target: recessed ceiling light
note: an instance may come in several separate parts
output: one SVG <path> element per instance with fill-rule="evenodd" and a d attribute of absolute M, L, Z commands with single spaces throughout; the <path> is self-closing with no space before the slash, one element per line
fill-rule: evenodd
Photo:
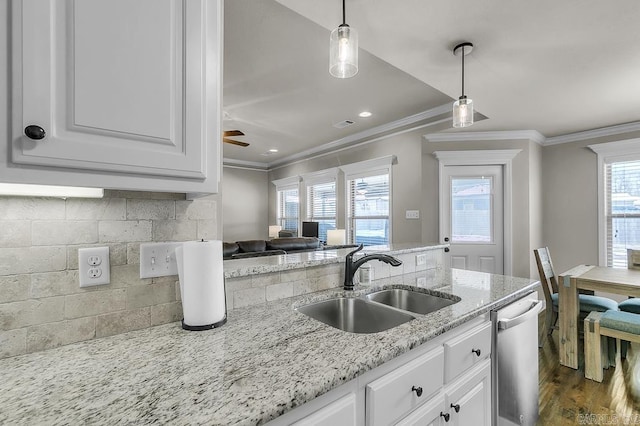
<path fill-rule="evenodd" d="M 359 114 L 359 116 L 362 118 L 367 118 L 372 116 L 372 113 L 368 111 L 364 111 Z"/>
<path fill-rule="evenodd" d="M 269 152 L 273 153 L 277 153 L 278 151 L 278 149 L 272 148 L 273 149 L 269 149 Z"/>

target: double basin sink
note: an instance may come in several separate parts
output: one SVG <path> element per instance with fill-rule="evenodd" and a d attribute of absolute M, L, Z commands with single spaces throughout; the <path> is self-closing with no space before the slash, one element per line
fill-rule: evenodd
<path fill-rule="evenodd" d="M 417 316 L 431 313 L 458 302 L 460 298 L 452 299 L 433 294 L 404 289 L 394 288 L 374 292 L 361 297 L 338 297 L 300 307 L 296 310 L 314 319 L 341 330 L 354 333 L 374 333 L 387 330 L 412 320 Z"/>

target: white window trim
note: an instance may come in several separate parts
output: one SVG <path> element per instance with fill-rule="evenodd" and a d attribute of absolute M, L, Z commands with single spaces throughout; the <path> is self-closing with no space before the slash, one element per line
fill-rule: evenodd
<path fill-rule="evenodd" d="M 348 183 L 354 176 L 357 178 L 379 175 L 387 173 L 389 177 L 389 239 L 388 244 L 391 244 L 393 240 L 393 180 L 392 165 L 397 162 L 397 157 L 394 155 L 387 156 L 346 165 L 340 167 L 344 174 L 344 221 L 347 232 L 347 236 L 351 235 L 350 231 L 349 210 L 350 206 L 349 201 L 349 188 Z M 348 242 L 353 244 L 353 241 Z"/>
<path fill-rule="evenodd" d="M 640 160 L 640 138 L 627 140 L 589 145 L 588 146 L 597 156 L 597 189 L 598 211 L 598 261 L 600 266 L 606 266 L 607 261 L 606 256 L 606 250 L 607 242 L 605 216 L 605 179 L 604 172 L 605 164 L 622 161 L 629 161 Z"/>
<path fill-rule="evenodd" d="M 302 207 L 301 192 L 302 190 L 300 186 L 301 178 L 299 175 L 289 177 L 275 180 L 272 181 L 276 188 L 276 221 L 278 225 L 279 223 L 280 217 L 278 217 L 279 211 L 278 207 L 279 199 L 278 192 L 283 191 L 294 189 L 298 189 L 298 196 L 299 200 L 298 204 L 298 208 L 297 229 L 300 230 L 301 228 L 302 216 Z"/>
<path fill-rule="evenodd" d="M 475 150 L 453 151 L 436 151 L 432 154 L 439 160 L 439 183 L 443 182 L 444 167 L 449 166 L 482 165 L 500 165 L 504 166 L 503 180 L 504 192 L 503 196 L 504 208 L 503 216 L 504 226 L 503 236 L 504 240 L 504 275 L 512 275 L 513 265 L 513 242 L 512 215 L 513 208 L 512 204 L 513 200 L 512 179 L 512 160 L 523 150 L 519 149 L 506 149 L 504 150 Z M 442 226 L 441 222 L 444 215 L 444 196 L 441 183 L 440 185 L 439 196 L 439 232 L 442 233 Z M 440 234 L 440 240 L 443 241 L 444 235 Z"/>

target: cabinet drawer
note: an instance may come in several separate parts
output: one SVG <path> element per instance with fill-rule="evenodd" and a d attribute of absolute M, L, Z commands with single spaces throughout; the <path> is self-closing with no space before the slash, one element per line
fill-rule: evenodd
<path fill-rule="evenodd" d="M 444 379 L 446 384 L 448 383 L 466 370 L 472 367 L 479 362 L 489 357 L 491 350 L 491 335 L 492 331 L 491 322 L 486 323 L 466 332 L 459 336 L 444 343 L 445 366 Z"/>
<path fill-rule="evenodd" d="M 446 413 L 444 395 L 439 394 L 428 402 L 414 411 L 406 417 L 396 424 L 396 426 L 425 426 L 440 425 L 442 416 L 441 414 Z"/>
<path fill-rule="evenodd" d="M 444 352 L 442 347 L 438 347 L 433 350 L 415 359 L 367 385 L 366 390 L 367 424 L 371 426 L 378 425 L 389 425 L 408 414 L 412 410 L 426 402 L 431 396 L 440 390 L 443 385 Z"/>

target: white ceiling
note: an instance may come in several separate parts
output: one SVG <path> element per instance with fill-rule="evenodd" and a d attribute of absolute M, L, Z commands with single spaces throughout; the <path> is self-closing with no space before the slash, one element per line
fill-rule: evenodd
<path fill-rule="evenodd" d="M 359 73 L 353 78 L 342 80 L 331 77 L 328 72 L 328 43 L 330 30 L 342 22 L 340 0 L 226 0 L 225 7 L 224 130 L 240 129 L 247 135 L 241 139 L 251 143 L 246 149 L 224 144 L 224 157 L 227 162 L 274 165 L 317 150 L 323 145 L 333 146 L 353 139 L 372 128 L 429 110 L 451 114 L 446 106 L 460 95 L 460 57 L 453 56 L 451 48 L 461 41 L 469 41 L 475 44 L 473 52 L 465 58 L 465 92 L 474 102 L 476 110 L 488 118 L 465 130 L 470 131 L 509 130 L 536 130 L 549 137 L 640 120 L 640 28 L 637 23 L 640 13 L 640 0 L 604 0 L 401 0 L 346 0 L 347 24 L 359 31 L 360 47 Z M 332 124 L 347 119 L 356 123 L 344 129 L 335 129 Z M 361 120 L 357 115 L 361 110 L 371 110 L 373 117 Z M 264 155 L 269 148 L 279 148 L 278 154 Z"/>

